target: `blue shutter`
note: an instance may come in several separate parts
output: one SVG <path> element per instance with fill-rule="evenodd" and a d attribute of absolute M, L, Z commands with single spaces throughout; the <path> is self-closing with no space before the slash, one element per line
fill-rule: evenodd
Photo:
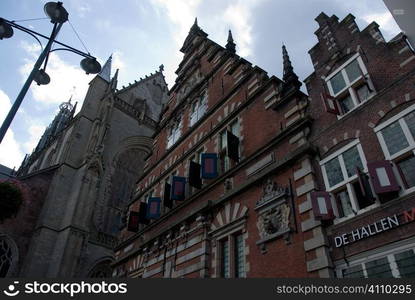
<path fill-rule="evenodd" d="M 202 178 L 207 179 L 212 179 L 217 177 L 218 176 L 217 163 L 218 157 L 216 153 L 203 153 L 202 152 L 201 157 Z"/>
<path fill-rule="evenodd" d="M 172 187 L 171 199 L 175 200 L 180 201 L 185 199 L 185 194 L 186 178 L 184 177 L 177 176 L 173 176 L 172 181 Z"/>
<path fill-rule="evenodd" d="M 161 198 L 159 197 L 150 197 L 147 204 L 147 218 L 150 219 L 157 219 L 160 217 L 161 211 Z"/>

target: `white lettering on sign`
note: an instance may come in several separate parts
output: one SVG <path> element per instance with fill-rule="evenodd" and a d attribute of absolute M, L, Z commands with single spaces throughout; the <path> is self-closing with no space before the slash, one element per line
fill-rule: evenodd
<path fill-rule="evenodd" d="M 383 218 L 373 223 L 363 226 L 352 231 L 351 232 L 342 234 L 334 237 L 335 246 L 338 248 L 357 241 L 377 234 L 391 229 L 397 227 L 401 225 L 398 219 L 397 213 L 395 215 Z"/>

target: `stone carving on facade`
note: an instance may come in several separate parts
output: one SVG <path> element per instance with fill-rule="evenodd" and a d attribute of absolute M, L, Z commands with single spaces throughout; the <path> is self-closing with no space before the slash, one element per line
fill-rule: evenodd
<path fill-rule="evenodd" d="M 278 184 L 270 179 L 268 179 L 265 184 L 263 188 L 263 193 L 261 199 L 256 202 L 257 206 L 262 204 L 270 200 L 271 199 L 277 198 L 281 196 L 288 195 L 288 189 L 284 187 L 278 186 Z"/>
<path fill-rule="evenodd" d="M 203 80 L 203 76 L 200 70 L 198 68 L 186 82 L 177 94 L 177 102 L 175 103 L 178 103 L 185 98 L 190 91 L 199 83 Z"/>
<path fill-rule="evenodd" d="M 273 240 L 282 236 L 289 244 L 292 218 L 292 208 L 289 201 L 290 192 L 288 188 L 280 186 L 272 180 L 268 178 L 263 187 L 263 192 L 261 198 L 257 201 L 255 210 L 257 211 L 257 227 L 260 239 L 257 243 L 261 248 L 262 252 L 266 253 L 265 243 Z"/>
<path fill-rule="evenodd" d="M 264 239 L 275 234 L 279 232 L 284 232 L 289 230 L 289 226 L 290 208 L 286 203 L 282 203 L 282 204 L 265 211 L 264 213 L 258 216 L 257 226 L 261 239 Z"/>

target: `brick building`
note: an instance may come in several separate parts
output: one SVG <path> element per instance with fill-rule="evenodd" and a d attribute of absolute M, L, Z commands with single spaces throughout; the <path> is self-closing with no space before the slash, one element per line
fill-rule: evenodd
<path fill-rule="evenodd" d="M 139 181 L 129 208 L 130 213 L 117 248 L 113 276 L 150 277 L 413 277 L 415 265 L 414 243 L 415 187 L 415 143 L 414 56 L 401 33 L 387 43 L 375 21 L 361 31 L 350 14 L 341 21 L 322 13 L 316 19 L 320 27 L 315 33 L 319 41 L 309 52 L 315 70 L 305 81 L 309 97 L 300 91 L 301 84 L 294 72 L 285 47 L 283 47 L 283 80 L 272 76 L 237 55 L 231 33 L 224 48 L 207 38 L 207 34 L 194 24 L 181 50 L 185 55 L 178 69 L 176 82 L 169 92 L 170 98 L 162 114 L 159 128 L 154 137 L 152 154 L 147 157 L 145 171 Z"/>
<path fill-rule="evenodd" d="M 225 48 L 207 38 L 207 34 L 194 23 L 181 49 L 184 56 L 177 70 L 176 82 L 169 92 L 170 98 L 162 114 L 159 129 L 154 138 L 152 154 L 147 158 L 145 171 L 139 182 L 130 206 L 127 226 L 122 233 L 120 245 L 116 248 L 116 259 L 113 276 L 157 277 L 319 277 L 318 269 L 306 265 L 306 260 L 314 261 L 316 254 L 304 252 L 304 241 L 310 233 L 302 233 L 303 216 L 298 213 L 299 204 L 306 201 L 307 191 L 314 187 L 311 160 L 315 153 L 308 140 L 312 120 L 305 115 L 309 99 L 300 89 L 301 84 L 294 72 L 285 47 L 283 47 L 284 69 L 282 80 L 265 72 L 237 55 L 231 31 Z"/>
<path fill-rule="evenodd" d="M 415 277 L 415 225 L 414 221 L 415 209 L 415 140 L 415 56 L 407 45 L 403 33 L 386 42 L 375 21 L 360 31 L 351 14 L 342 19 L 322 13 L 315 19 L 320 26 L 316 32 L 318 43 L 309 51 L 315 70 L 305 81 L 310 98 L 310 116 L 314 120 L 309 140 L 317 150 L 315 167 L 316 191 L 304 205 L 315 221 L 312 227 L 322 225 L 325 238 L 315 236 L 309 242 L 309 248 L 320 249 L 320 266 L 326 265 L 334 269 L 330 276 L 345 277 Z"/>

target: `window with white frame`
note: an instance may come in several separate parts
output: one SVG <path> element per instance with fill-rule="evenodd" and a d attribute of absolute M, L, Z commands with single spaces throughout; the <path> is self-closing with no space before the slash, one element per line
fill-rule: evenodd
<path fill-rule="evenodd" d="M 400 248 L 371 255 L 365 255 L 365 258 L 356 261 L 351 260 L 348 265 L 341 265 L 336 268 L 337 277 L 346 278 L 415 278 L 415 247 L 413 246 Z"/>
<path fill-rule="evenodd" d="M 372 206 L 375 202 L 375 198 L 371 195 L 367 195 L 366 191 L 362 189 L 356 169 L 360 169 L 364 177 L 367 170 L 366 161 L 363 150 L 358 140 L 355 140 L 322 160 L 320 163 L 322 170 L 326 188 L 326 191 L 331 193 L 335 202 L 334 208 L 337 208 L 337 217 L 345 217 L 354 215 L 361 210 Z"/>
<path fill-rule="evenodd" d="M 359 55 L 355 55 L 338 69 L 328 76 L 325 79 L 331 95 L 334 97 L 338 107 L 340 115 L 344 115 L 358 106 L 370 98 L 374 93 L 374 88 L 362 59 Z"/>
<path fill-rule="evenodd" d="M 207 93 L 203 92 L 191 105 L 190 126 L 190 127 L 194 125 L 197 121 L 201 119 L 202 116 L 206 113 L 207 107 Z"/>
<path fill-rule="evenodd" d="M 376 127 L 375 130 L 386 159 L 393 161 L 397 168 L 401 182 L 406 189 L 413 188 L 415 187 L 415 111 L 415 104 Z"/>
<path fill-rule="evenodd" d="M 170 127 L 168 132 L 167 145 L 167 149 L 168 149 L 178 141 L 181 135 L 182 125 L 182 120 L 180 117 L 180 119 L 175 121 Z"/>

